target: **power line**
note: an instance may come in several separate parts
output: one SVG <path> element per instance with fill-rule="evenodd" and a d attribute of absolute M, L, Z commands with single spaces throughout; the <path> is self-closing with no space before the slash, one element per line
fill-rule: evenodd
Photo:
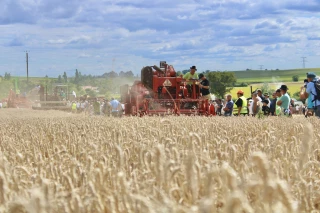
<path fill-rule="evenodd" d="M 259 65 L 261 71 L 263 69 L 263 65 Z"/>
<path fill-rule="evenodd" d="M 303 68 L 305 68 L 305 62 L 307 62 L 306 59 L 306 57 L 300 57 L 302 58 Z"/>

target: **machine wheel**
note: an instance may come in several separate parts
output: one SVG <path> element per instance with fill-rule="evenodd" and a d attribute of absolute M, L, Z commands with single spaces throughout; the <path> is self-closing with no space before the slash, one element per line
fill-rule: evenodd
<path fill-rule="evenodd" d="M 141 73 L 141 78 L 142 84 L 148 88 L 148 89 L 152 89 L 153 87 L 153 72 L 151 67 L 149 66 L 142 68 Z"/>

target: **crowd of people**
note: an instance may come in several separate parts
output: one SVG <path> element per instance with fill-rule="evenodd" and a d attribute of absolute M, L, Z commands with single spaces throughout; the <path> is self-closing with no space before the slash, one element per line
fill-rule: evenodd
<path fill-rule="evenodd" d="M 113 98 L 112 97 L 110 101 L 107 99 L 99 99 L 97 98 L 92 101 L 85 100 L 81 101 L 77 101 L 69 102 L 68 105 L 70 106 L 72 113 L 83 113 L 87 115 L 101 115 L 108 116 L 121 117 L 123 113 L 124 108 L 122 104 L 117 100 Z"/>
<path fill-rule="evenodd" d="M 305 85 L 301 87 L 300 96 L 301 100 L 306 100 L 304 105 L 300 107 L 294 105 L 294 100 L 290 98 L 288 92 L 289 88 L 285 85 L 281 85 L 281 87 L 272 93 L 272 98 L 270 98 L 268 93 L 263 93 L 262 89 L 258 89 L 251 94 L 251 97 L 247 98 L 244 96 L 244 92 L 240 89 L 237 93 L 237 98 L 234 103 L 230 94 L 225 97 L 225 102 L 224 104 L 220 98 L 215 101 L 216 108 L 216 112 L 218 115 L 231 116 L 243 116 L 247 115 L 252 116 L 262 115 L 267 116 L 280 116 L 282 115 L 290 117 L 294 113 L 300 112 L 306 116 L 310 116 L 314 115 L 320 118 L 320 102 L 315 85 L 316 75 L 312 72 L 307 73 L 307 74 L 307 81 Z"/>
<path fill-rule="evenodd" d="M 315 85 L 317 78 L 315 73 L 309 72 L 305 81 L 305 85 L 301 87 L 300 96 L 300 100 L 306 100 L 302 106 L 295 105 L 294 100 L 289 96 L 288 92 L 289 88 L 285 85 L 281 85 L 281 87 L 273 92 L 271 98 L 269 97 L 269 93 L 264 93 L 260 88 L 253 92 L 250 96 L 246 98 L 243 91 L 239 90 L 237 93 L 237 97 L 235 102 L 233 102 L 233 98 L 229 93 L 225 98 L 225 102 L 220 99 L 212 101 L 216 109 L 216 114 L 227 116 L 242 116 L 246 115 L 253 116 L 261 115 L 268 116 L 280 116 L 278 115 L 290 116 L 301 113 L 307 116 L 315 115 L 320 118 L 320 94 L 317 95 L 320 91 L 318 92 Z M 199 85 L 202 99 L 211 99 L 210 94 L 210 83 L 202 73 L 198 75 L 196 72 L 197 71 L 196 66 L 191 66 L 189 72 L 180 76 L 186 80 L 199 79 L 200 83 Z M 187 84 L 188 93 L 192 93 L 190 85 Z"/>

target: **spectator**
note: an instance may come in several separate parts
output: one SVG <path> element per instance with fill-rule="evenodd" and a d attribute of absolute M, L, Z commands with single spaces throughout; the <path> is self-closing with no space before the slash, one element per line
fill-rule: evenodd
<path fill-rule="evenodd" d="M 249 116 L 253 116 L 253 101 L 251 97 L 249 100 L 248 98 L 248 110 Z"/>
<path fill-rule="evenodd" d="M 258 95 L 261 99 L 262 100 L 266 99 L 265 98 L 263 94 L 262 95 L 262 90 L 261 89 L 257 89 L 256 91 Z"/>
<path fill-rule="evenodd" d="M 296 110 L 295 111 L 294 101 L 295 100 L 291 99 L 290 100 L 289 108 L 291 113 L 294 114 L 295 114 Z"/>
<path fill-rule="evenodd" d="M 223 104 L 221 99 L 217 99 L 216 102 L 216 114 L 220 116 L 222 115 Z"/>
<path fill-rule="evenodd" d="M 271 100 L 269 98 L 269 93 L 264 93 L 264 96 L 265 100 L 268 100 L 268 106 L 270 110 Z"/>
<path fill-rule="evenodd" d="M 261 102 L 263 103 L 262 110 L 263 114 L 268 116 L 270 113 L 270 108 L 268 107 L 269 101 L 266 99 Z"/>
<path fill-rule="evenodd" d="M 273 117 L 275 115 L 276 103 L 277 99 L 276 92 L 273 92 L 272 97 L 272 99 L 270 105 L 270 113 Z"/>
<path fill-rule="evenodd" d="M 254 116 L 259 113 L 259 112 L 261 109 L 261 101 L 262 101 L 260 97 L 259 97 L 257 92 L 253 92 L 252 95 L 252 101 L 253 99 L 252 106 L 253 104 L 252 111 L 253 114 L 252 115 Z"/>
<path fill-rule="evenodd" d="M 199 78 L 201 81 L 199 85 L 201 94 L 202 94 L 201 98 L 204 99 L 210 100 L 211 98 L 210 92 L 209 89 L 210 89 L 209 82 L 204 75 L 205 74 L 200 73 L 202 74 L 199 74 Z"/>
<path fill-rule="evenodd" d="M 311 101 L 311 105 L 314 110 L 315 115 L 319 118 L 320 118 L 320 101 L 318 100 L 316 100 L 315 95 L 316 97 L 317 93 L 315 86 L 315 82 L 316 77 L 315 73 L 311 72 L 309 72 L 308 74 L 307 72 L 307 77 L 308 81 L 307 86 L 306 88 L 302 87 L 301 86 L 300 97 L 302 99 L 310 98 Z M 308 105 L 309 105 L 310 101 L 308 101 Z M 308 108 L 308 109 L 312 107 L 308 106 Z"/>
<path fill-rule="evenodd" d="M 243 96 L 244 94 L 245 93 L 241 90 L 240 89 L 237 93 L 238 98 L 234 105 L 236 105 L 233 108 L 233 114 L 238 116 L 242 115 L 246 115 L 248 114 L 247 101 L 245 97 Z"/>
<path fill-rule="evenodd" d="M 277 105 L 277 104 L 276 102 L 275 108 L 275 112 L 276 116 L 280 115 L 281 111 L 281 107 Z M 282 95 L 281 96 L 281 91 L 282 90 L 278 89 L 276 91 L 276 101 L 278 101 Z"/>
<path fill-rule="evenodd" d="M 80 112 L 81 108 L 80 107 L 80 102 L 78 100 L 76 103 L 77 112 Z"/>
<path fill-rule="evenodd" d="M 119 117 L 119 112 L 121 108 L 121 105 L 119 101 L 113 98 L 112 97 L 110 102 L 111 108 L 111 112 L 112 116 L 117 117 Z"/>
<path fill-rule="evenodd" d="M 72 113 L 76 113 L 77 111 L 77 106 L 75 102 L 72 102 L 71 109 L 72 107 Z"/>
<path fill-rule="evenodd" d="M 104 99 L 103 110 L 104 116 L 105 114 L 108 118 L 110 116 L 111 110 L 111 105 L 108 99 L 106 99 L 105 101 Z"/>
<path fill-rule="evenodd" d="M 306 111 L 307 116 L 313 116 L 314 114 L 314 110 L 313 106 L 312 99 L 311 97 L 308 97 L 306 101 L 307 105 L 306 108 L 307 106 L 307 113 Z"/>
<path fill-rule="evenodd" d="M 227 100 L 225 107 L 223 109 L 225 117 L 226 116 L 232 116 L 233 112 L 233 108 L 234 104 L 232 100 L 232 96 L 229 94 L 228 96 L 227 94 L 227 98 L 226 102 Z M 220 98 L 219 100 L 221 100 Z"/>
<path fill-rule="evenodd" d="M 281 85 L 280 90 L 282 95 L 278 101 L 277 100 L 277 105 L 281 107 L 281 111 L 285 114 L 284 115 L 290 116 L 291 114 L 289 106 L 290 106 L 290 97 L 287 92 L 289 90 L 287 86 L 285 85 Z"/>
<path fill-rule="evenodd" d="M 84 112 L 85 111 L 85 107 L 86 105 L 84 101 L 82 101 L 80 105 L 80 112 Z"/>

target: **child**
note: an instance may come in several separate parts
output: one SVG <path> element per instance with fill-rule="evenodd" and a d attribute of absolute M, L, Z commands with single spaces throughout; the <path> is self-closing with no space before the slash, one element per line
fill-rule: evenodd
<path fill-rule="evenodd" d="M 269 115 L 270 113 L 270 108 L 268 107 L 269 101 L 266 99 L 262 101 L 263 105 L 262 107 L 262 111 L 264 114 L 265 115 Z"/>

